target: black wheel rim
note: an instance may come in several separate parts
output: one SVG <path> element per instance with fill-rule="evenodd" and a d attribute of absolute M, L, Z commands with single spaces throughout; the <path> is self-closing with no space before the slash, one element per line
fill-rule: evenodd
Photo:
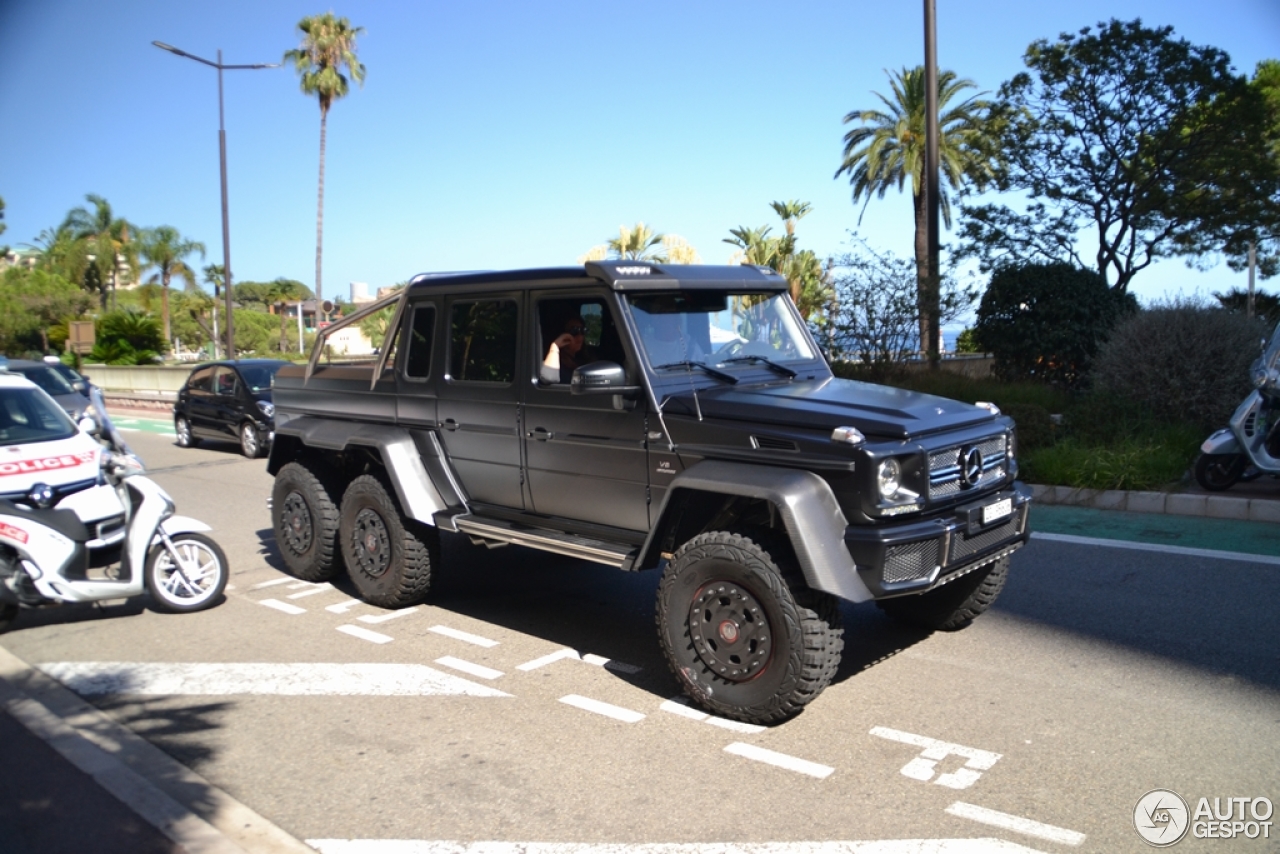
<path fill-rule="evenodd" d="M 314 535 L 312 517 L 305 499 L 297 492 L 291 492 L 284 500 L 282 508 L 282 526 L 285 544 L 294 555 L 304 555 L 311 547 Z"/>
<path fill-rule="evenodd" d="M 390 537 L 385 523 L 380 515 L 373 510 L 367 508 L 360 511 L 356 517 L 352 532 L 352 542 L 354 555 L 357 564 L 364 575 L 374 578 L 382 576 L 389 567 L 391 558 Z"/>
<path fill-rule="evenodd" d="M 725 581 L 716 581 L 699 588 L 690 606 L 688 625 L 695 652 L 712 672 L 728 681 L 743 682 L 755 678 L 767 667 L 772 650 L 772 632 L 761 602 L 741 585 Z"/>

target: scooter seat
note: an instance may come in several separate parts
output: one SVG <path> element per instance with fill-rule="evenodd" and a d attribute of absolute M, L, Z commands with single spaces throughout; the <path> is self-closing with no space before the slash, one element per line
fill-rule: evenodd
<path fill-rule="evenodd" d="M 34 521 L 56 531 L 74 541 L 82 544 L 87 542 L 94 537 L 75 512 L 71 510 L 52 508 L 48 509 L 30 508 L 20 505 L 8 500 L 0 499 L 0 515 L 23 516 L 30 517 Z"/>

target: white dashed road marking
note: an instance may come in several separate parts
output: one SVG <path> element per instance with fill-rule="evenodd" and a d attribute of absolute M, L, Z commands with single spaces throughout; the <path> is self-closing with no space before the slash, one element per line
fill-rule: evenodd
<path fill-rule="evenodd" d="M 317 585 L 311 588 L 298 593 L 291 594 L 286 598 L 293 599 L 297 599 L 327 592 L 334 589 L 331 584 L 326 583 Z"/>
<path fill-rule="evenodd" d="M 404 840 L 380 839 L 307 839 L 306 843 L 322 854 L 1043 854 L 1038 850 L 996 838 L 968 838 L 964 839 L 916 839 L 869 841 L 835 841 L 742 843 L 584 843 Z"/>
<path fill-rule="evenodd" d="M 337 630 L 354 637 L 371 642 L 381 644 L 389 643 L 394 640 L 393 637 L 352 625 L 337 626 Z"/>
<path fill-rule="evenodd" d="M 254 585 L 249 589 L 260 589 L 287 583 L 295 579 L 288 577 L 283 577 L 260 583 Z"/>
<path fill-rule="evenodd" d="M 589 653 L 581 655 L 581 661 L 613 671 L 632 675 L 640 672 L 644 669 L 639 666 L 629 664 L 600 656 L 594 654 Z"/>
<path fill-rule="evenodd" d="M 735 742 L 724 748 L 725 752 L 818 778 L 824 779 L 834 772 L 834 768 L 774 751 L 738 742 Z"/>
<path fill-rule="evenodd" d="M 766 730 L 764 726 L 735 721 L 714 716 L 689 706 L 686 699 L 682 697 L 676 697 L 663 702 L 659 708 L 664 711 L 726 729 L 746 734 L 755 734 Z"/>
<path fill-rule="evenodd" d="M 435 633 L 478 646 L 489 648 L 499 645 L 499 642 L 495 641 L 479 636 L 441 625 L 431 626 L 429 630 Z"/>
<path fill-rule="evenodd" d="M 363 603 L 359 600 L 355 599 L 347 599 L 342 602 L 326 606 L 325 610 L 332 613 L 338 614 L 342 614 Z"/>
<path fill-rule="evenodd" d="M 378 624 L 409 615 L 414 613 L 418 610 L 417 606 L 406 609 L 395 611 L 380 615 L 363 615 L 358 618 L 361 622 L 372 624 Z"/>
<path fill-rule="evenodd" d="M 446 656 L 436 659 L 435 663 L 481 678 L 492 680 L 504 675 L 502 671 L 490 668 L 450 656 Z"/>
<path fill-rule="evenodd" d="M 1001 758 L 1001 754 L 941 741 L 931 738 L 882 727 L 875 727 L 870 730 L 871 735 L 923 748 L 923 752 L 900 770 L 903 775 L 925 782 L 932 780 L 936 784 L 955 789 L 963 789 L 972 786 L 980 777 L 982 772 L 989 769 Z M 934 780 L 937 763 L 950 755 L 956 755 L 966 758 L 965 766 L 954 772 L 941 774 Z"/>
<path fill-rule="evenodd" d="M 1086 838 L 1085 834 L 961 802 L 956 802 L 945 810 L 949 814 L 1069 846 L 1080 846 Z"/>
<path fill-rule="evenodd" d="M 517 666 L 517 669 L 523 671 L 531 671 L 564 659 L 580 659 L 576 650 L 565 648 Z"/>
<path fill-rule="evenodd" d="M 505 693 L 420 664 L 254 663 L 55 662 L 38 665 L 40 669 L 80 695 L 138 694 L 143 695 L 224 695 L 228 694 L 382 696 L 463 695 L 482 697 L 508 697 Z"/>
<path fill-rule="evenodd" d="M 639 712 L 577 695 L 569 695 L 560 698 L 560 702 L 584 710 L 612 718 L 627 723 L 635 723 L 643 719 L 645 715 Z"/>
<path fill-rule="evenodd" d="M 273 599 L 265 599 L 258 602 L 260 604 L 291 615 L 297 615 L 306 613 L 306 609 Z"/>

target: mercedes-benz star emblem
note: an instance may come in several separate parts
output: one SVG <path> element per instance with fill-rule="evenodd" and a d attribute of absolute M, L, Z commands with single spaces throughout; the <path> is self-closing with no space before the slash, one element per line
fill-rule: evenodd
<path fill-rule="evenodd" d="M 982 476 L 983 466 L 981 453 L 977 447 L 961 448 L 958 462 L 961 470 L 960 475 L 961 482 L 964 487 L 971 487 L 977 485 Z"/>

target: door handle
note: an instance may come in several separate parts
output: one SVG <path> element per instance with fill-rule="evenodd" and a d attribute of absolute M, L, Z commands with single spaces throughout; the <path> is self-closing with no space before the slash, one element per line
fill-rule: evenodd
<path fill-rule="evenodd" d="M 456 431 L 460 425 L 456 420 L 450 418 L 443 421 L 443 428 L 450 431 Z"/>
<path fill-rule="evenodd" d="M 532 438 L 538 441 L 546 441 L 554 437 L 554 433 L 548 431 L 544 428 L 539 427 L 528 433 L 526 437 Z"/>

